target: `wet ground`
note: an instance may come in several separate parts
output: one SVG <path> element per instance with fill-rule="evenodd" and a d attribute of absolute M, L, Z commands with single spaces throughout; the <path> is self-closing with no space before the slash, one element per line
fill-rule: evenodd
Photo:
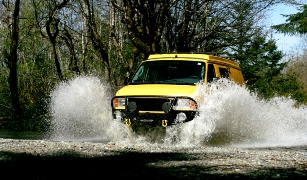
<path fill-rule="evenodd" d="M 296 151 L 294 147 L 272 148 L 249 149 L 243 148 L 211 147 L 195 147 L 189 148 L 158 145 L 145 145 L 135 144 L 127 145 L 119 143 L 65 142 L 63 141 L 0 139 L 0 168 L 1 176 L 10 179 L 112 179 L 132 178 L 136 179 L 245 179 L 307 179 L 307 152 Z M 306 150 L 306 146 L 299 147 Z"/>

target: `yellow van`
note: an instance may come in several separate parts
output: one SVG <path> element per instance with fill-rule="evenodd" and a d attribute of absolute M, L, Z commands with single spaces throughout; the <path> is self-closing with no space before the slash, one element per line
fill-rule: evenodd
<path fill-rule="evenodd" d="M 160 126 L 167 127 L 167 126 L 190 121 L 194 119 L 198 112 L 198 102 L 192 98 L 196 90 L 196 84 L 201 83 L 209 83 L 215 79 L 223 77 L 228 78 L 240 84 L 244 84 L 244 79 L 241 70 L 237 63 L 227 59 L 207 54 L 151 54 L 148 59 L 143 61 L 134 75 L 124 87 L 118 90 L 115 96 L 111 101 L 113 119 L 119 119 L 128 126 Z"/>

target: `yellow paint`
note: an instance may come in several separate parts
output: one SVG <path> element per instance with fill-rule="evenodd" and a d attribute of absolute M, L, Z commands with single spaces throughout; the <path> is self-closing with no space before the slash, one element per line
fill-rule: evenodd
<path fill-rule="evenodd" d="M 128 85 L 119 90 L 116 94 L 116 96 L 135 96 L 133 95 L 142 96 L 188 96 L 192 95 L 195 91 L 197 86 L 193 85 L 181 85 L 161 84 L 139 84 L 137 85 Z"/>

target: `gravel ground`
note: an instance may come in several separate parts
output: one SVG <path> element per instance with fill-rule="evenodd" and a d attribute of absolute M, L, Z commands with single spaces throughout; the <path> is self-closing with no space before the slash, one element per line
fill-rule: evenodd
<path fill-rule="evenodd" d="M 147 179 L 151 178 L 168 179 L 274 179 L 306 179 L 307 175 L 307 147 L 291 148 L 264 148 L 260 149 L 213 147 L 195 147 L 191 148 L 177 147 L 173 147 L 161 145 L 126 145 L 119 143 L 67 142 L 40 140 L 24 140 L 0 139 L 0 168 L 1 176 L 5 179 L 68 179 L 117 179 L 122 178 Z"/>

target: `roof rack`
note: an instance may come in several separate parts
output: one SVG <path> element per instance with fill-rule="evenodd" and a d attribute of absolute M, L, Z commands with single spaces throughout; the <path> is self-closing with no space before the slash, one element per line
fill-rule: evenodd
<path fill-rule="evenodd" d="M 215 56 L 219 54 L 222 54 L 224 52 L 171 52 L 166 54 L 202 54 L 215 55 Z"/>

